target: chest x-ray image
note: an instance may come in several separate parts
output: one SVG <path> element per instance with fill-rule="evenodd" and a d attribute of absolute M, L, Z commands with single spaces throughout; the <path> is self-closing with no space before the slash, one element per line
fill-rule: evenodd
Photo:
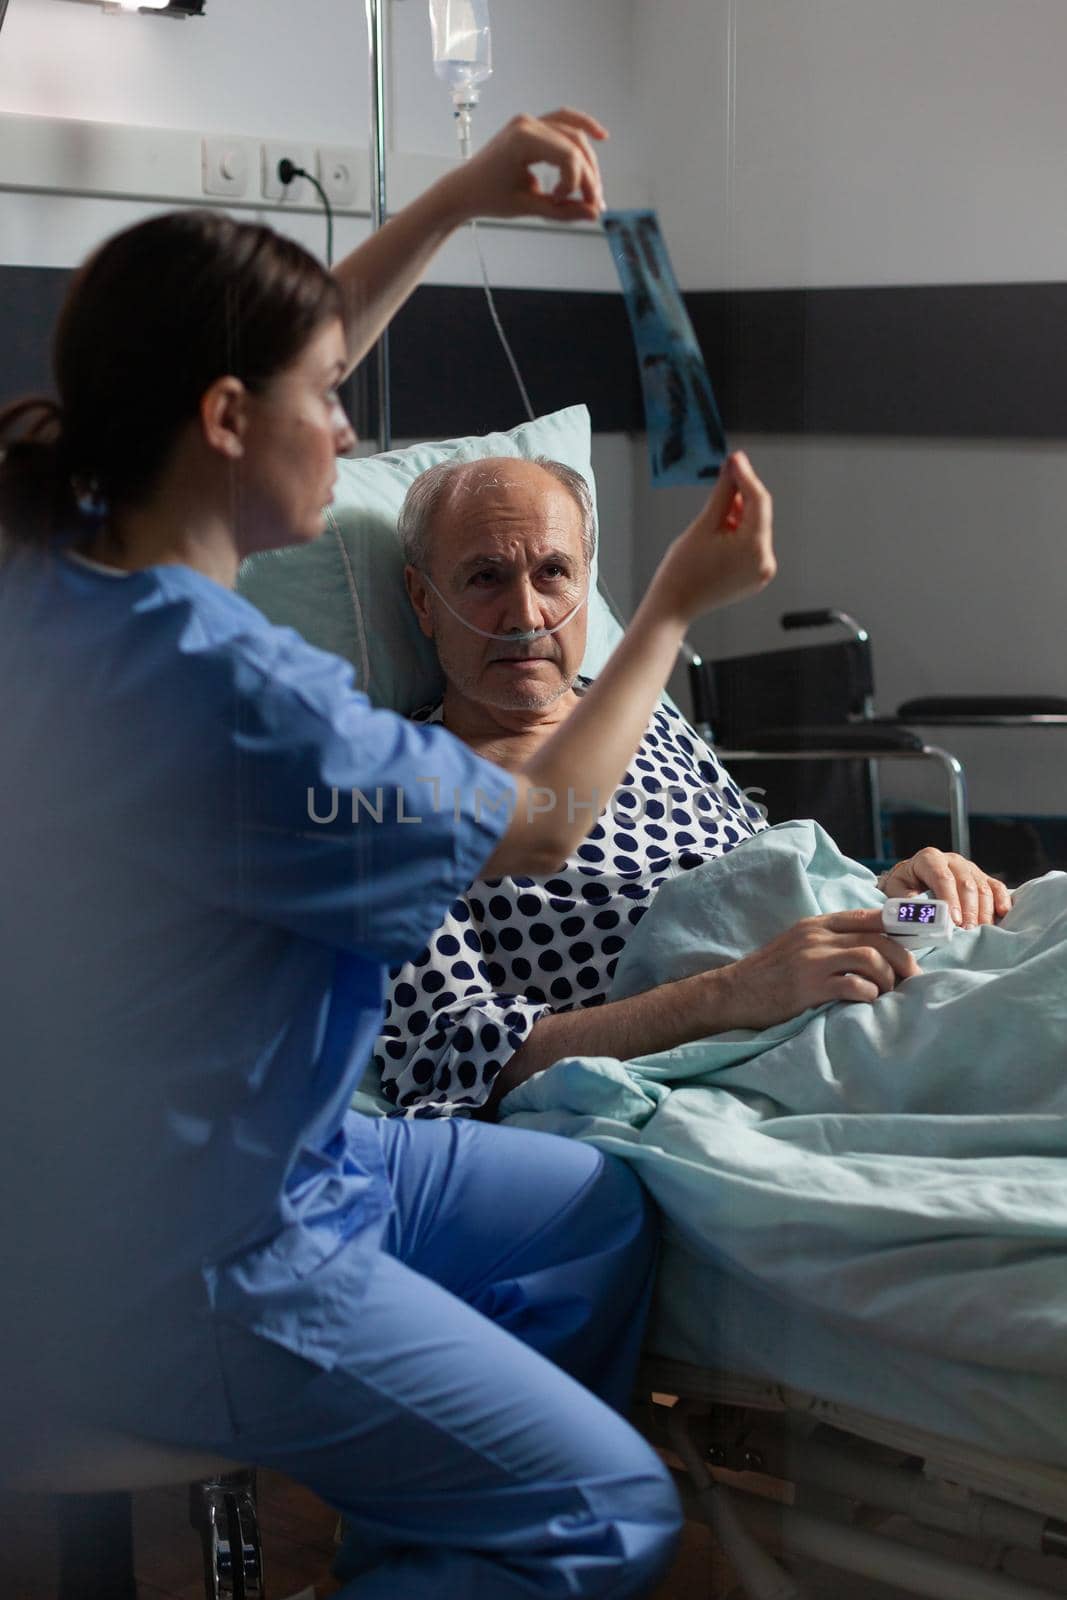
<path fill-rule="evenodd" d="M 647 210 L 605 212 L 603 223 L 619 276 L 634 337 L 642 385 L 653 484 L 692 485 L 716 479 L 728 449 L 707 369 L 679 290 L 656 214 Z"/>

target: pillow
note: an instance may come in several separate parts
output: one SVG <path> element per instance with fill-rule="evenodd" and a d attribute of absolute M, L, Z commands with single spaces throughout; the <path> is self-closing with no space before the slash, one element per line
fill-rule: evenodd
<path fill-rule="evenodd" d="M 348 659 L 355 668 L 357 685 L 376 704 L 407 714 L 441 697 L 443 683 L 431 642 L 422 635 L 407 597 L 403 577 L 404 562 L 396 536 L 396 522 L 409 485 L 419 474 L 439 462 L 493 456 L 548 457 L 572 467 L 585 477 L 595 501 L 589 410 L 581 404 L 523 424 L 507 432 L 417 445 L 364 459 L 339 461 L 338 485 L 325 533 L 312 544 L 260 553 L 242 564 L 237 589 L 273 622 L 293 627 L 312 644 Z M 590 596 L 587 647 L 581 670 L 587 676 L 597 675 L 620 637 L 621 627 L 596 589 Z"/>

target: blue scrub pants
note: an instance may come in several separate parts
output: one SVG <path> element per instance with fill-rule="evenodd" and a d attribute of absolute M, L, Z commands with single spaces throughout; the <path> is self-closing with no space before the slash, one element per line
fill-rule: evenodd
<path fill-rule="evenodd" d="M 345 1600 L 517 1600 L 521 1597 L 633 1597 L 646 1593 L 669 1562 L 681 1522 L 675 1489 L 658 1457 L 615 1411 L 627 1404 L 647 1309 L 654 1255 L 654 1230 L 642 1189 L 627 1167 L 585 1145 L 551 1136 L 469 1122 L 389 1119 L 377 1123 L 396 1206 L 340 1359 L 329 1372 L 242 1327 L 225 1329 L 220 1348 L 229 1401 L 243 1459 L 284 1470 L 344 1513 L 348 1536 L 337 1567 Z"/>

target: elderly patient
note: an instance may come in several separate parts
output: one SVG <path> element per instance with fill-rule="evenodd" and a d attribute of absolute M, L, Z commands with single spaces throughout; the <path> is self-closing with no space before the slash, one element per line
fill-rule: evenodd
<path fill-rule="evenodd" d="M 385 1024 L 374 1053 L 385 1095 L 407 1116 L 492 1115 L 509 1089 L 568 1055 L 591 1054 L 629 1059 L 738 1027 L 764 1028 L 827 1000 L 871 1001 L 917 970 L 914 957 L 878 932 L 878 912 L 858 911 L 807 919 L 743 960 L 610 1003 L 608 997 L 620 951 L 664 881 L 725 853 L 764 827 L 761 815 L 679 714 L 665 706 L 655 713 L 622 785 L 601 813 L 578 851 L 549 879 L 505 878 L 475 882 L 418 958 L 392 970 Z M 443 724 L 480 754 L 507 768 L 518 767 L 573 709 L 586 684 L 577 674 L 586 645 L 588 595 L 595 535 L 591 498 L 583 477 L 557 462 L 505 459 L 435 466 L 412 484 L 399 523 L 409 595 L 421 627 L 436 647 L 446 683 L 443 701 L 416 716 Z M 891 896 L 928 888 L 948 901 L 964 926 L 992 920 L 1011 906 L 1007 889 L 961 857 L 930 849 L 893 868 L 880 885 Z"/>

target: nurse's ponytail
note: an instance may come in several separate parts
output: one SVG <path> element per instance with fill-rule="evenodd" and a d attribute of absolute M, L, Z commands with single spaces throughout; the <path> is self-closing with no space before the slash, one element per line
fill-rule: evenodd
<path fill-rule="evenodd" d="M 254 393 L 294 362 L 321 325 L 343 314 L 338 282 L 304 248 L 261 225 L 239 223 L 221 213 L 193 210 L 157 216 L 109 239 L 74 275 L 60 314 L 53 343 L 53 370 L 58 400 L 35 398 L 19 402 L 0 413 L 0 541 L 46 546 L 57 539 L 78 540 L 112 512 L 144 502 L 152 493 L 184 427 L 196 420 L 202 396 L 219 377 L 232 374 Z"/>
<path fill-rule="evenodd" d="M 60 531 L 79 519 L 78 499 L 67 458 L 62 409 L 56 401 L 43 396 L 21 400 L 0 411 L 0 537 L 12 543 L 50 543 Z"/>

